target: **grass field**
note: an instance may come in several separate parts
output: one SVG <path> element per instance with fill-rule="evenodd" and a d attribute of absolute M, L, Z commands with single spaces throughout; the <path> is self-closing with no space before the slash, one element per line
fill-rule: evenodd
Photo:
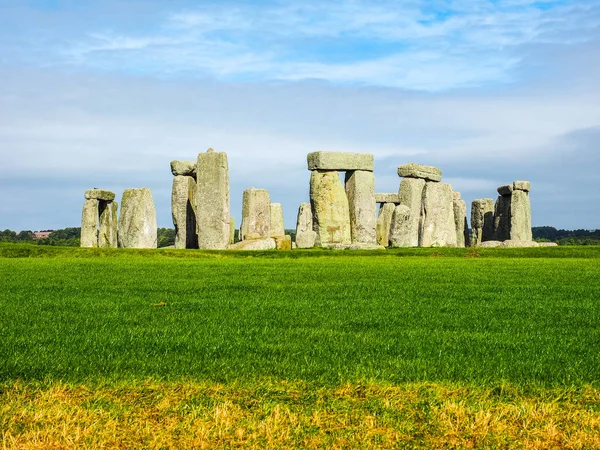
<path fill-rule="evenodd" d="M 0 245 L 0 423 L 5 447 L 65 446 L 196 447 L 251 445 L 260 447 L 411 446 L 485 447 L 494 446 L 600 448 L 600 248 L 494 249 L 414 249 L 367 252 L 312 251 L 241 253 L 162 250 L 137 251 L 51 248 L 17 245 Z"/>

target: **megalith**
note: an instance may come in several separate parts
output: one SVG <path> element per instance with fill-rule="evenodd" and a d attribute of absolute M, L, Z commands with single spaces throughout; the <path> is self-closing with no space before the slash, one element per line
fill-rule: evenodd
<path fill-rule="evenodd" d="M 382 203 L 379 210 L 379 215 L 377 221 L 377 243 L 382 246 L 386 247 L 390 245 L 390 232 L 392 220 L 396 204 L 392 203 Z"/>
<path fill-rule="evenodd" d="M 149 188 L 134 188 L 125 190 L 122 197 L 118 228 L 118 246 L 124 248 L 157 248 L 157 225 L 156 212 L 151 192 Z"/>
<path fill-rule="evenodd" d="M 411 220 L 411 211 L 408 206 L 400 204 L 394 207 L 389 236 L 390 246 L 393 247 L 406 247 L 407 240 L 406 237 L 410 232 Z"/>
<path fill-rule="evenodd" d="M 100 224 L 98 238 L 98 247 L 103 248 L 117 248 L 118 244 L 118 203 L 113 201 L 108 202 L 106 201 L 99 201 L 99 220 Z"/>
<path fill-rule="evenodd" d="M 421 230 L 419 238 L 419 245 L 422 247 L 433 247 L 456 246 L 457 242 L 454 217 L 453 194 L 452 186 L 446 183 L 436 182 L 427 182 L 423 191 L 422 213 Z"/>
<path fill-rule="evenodd" d="M 502 242 L 510 239 L 511 217 L 510 219 L 511 212 L 511 208 L 512 186 L 503 186 L 498 188 L 499 195 L 496 201 L 494 209 L 494 240 Z"/>
<path fill-rule="evenodd" d="M 317 233 L 316 240 L 316 245 L 320 246 L 330 244 L 351 244 L 351 233 L 349 209 L 348 201 L 344 187 L 337 171 L 312 170 L 311 174 L 310 187 L 310 194 L 311 208 L 313 215 L 313 230 Z"/>
<path fill-rule="evenodd" d="M 426 181 L 423 179 L 407 177 L 401 181 L 399 190 L 400 200 L 400 204 L 407 206 L 410 210 L 410 222 L 407 233 L 402 244 L 398 243 L 397 245 L 403 247 L 418 247 L 420 244 L 419 238 L 420 230 L 420 221 L 423 197 L 423 192 L 425 187 Z"/>
<path fill-rule="evenodd" d="M 467 219 L 467 211 L 466 202 L 463 200 L 461 198 L 460 192 L 453 192 L 453 203 L 455 226 L 457 241 L 457 247 L 464 247 L 469 246 L 469 241 Z"/>
<path fill-rule="evenodd" d="M 285 236 L 284 216 L 281 203 L 270 203 L 270 219 L 271 225 L 270 236 L 272 237 Z M 291 248 L 291 240 L 290 242 L 290 250 Z"/>
<path fill-rule="evenodd" d="M 250 188 L 243 191 L 242 208 L 242 220 L 240 226 L 240 240 L 262 238 L 271 236 L 271 203 L 270 196 L 267 190 L 263 189 Z"/>
<path fill-rule="evenodd" d="M 351 233 L 351 239 L 352 243 L 376 244 L 377 240 L 376 228 L 377 216 L 377 204 L 375 200 L 375 179 L 373 171 L 356 170 L 351 171 L 347 171 L 345 177 L 345 188 L 349 206 Z"/>
<path fill-rule="evenodd" d="M 197 161 L 189 161 L 175 160 L 170 162 L 171 170 L 173 176 L 188 176 L 196 178 L 196 168 Z"/>
<path fill-rule="evenodd" d="M 398 176 L 406 178 L 413 178 L 422 179 L 429 182 L 440 182 L 442 178 L 442 171 L 435 167 L 412 163 L 408 163 L 398 167 Z"/>
<path fill-rule="evenodd" d="M 176 175 L 173 179 L 171 204 L 172 206 L 172 217 L 175 230 L 175 248 L 180 249 L 198 248 L 196 224 L 196 203 L 195 199 L 196 193 L 196 183 L 194 177 L 187 175 Z M 173 168 L 173 163 L 178 161 L 171 162 Z"/>
<path fill-rule="evenodd" d="M 312 212 L 310 203 L 302 203 L 299 207 L 297 219 L 296 234 L 295 241 L 297 248 L 310 248 L 315 247 L 316 233 L 313 229 L 313 225 Z"/>
<path fill-rule="evenodd" d="M 98 247 L 98 228 L 99 212 L 98 201 L 95 199 L 86 199 L 83 206 L 82 217 L 80 243 L 80 247 Z"/>
<path fill-rule="evenodd" d="M 227 154 L 223 152 L 216 152 L 211 148 L 205 153 L 200 153 L 198 157 L 196 171 L 197 188 L 196 193 L 196 216 L 198 235 L 198 248 L 203 249 L 226 249 L 229 241 L 230 233 L 230 203 L 229 174 Z"/>
<path fill-rule="evenodd" d="M 485 198 L 483 199 L 477 199 L 472 202 L 471 211 L 471 227 L 472 231 L 471 242 L 471 246 L 478 246 L 484 242 L 490 241 L 495 239 L 494 224 L 494 203 L 492 198 Z"/>
<path fill-rule="evenodd" d="M 333 171 L 352 171 L 356 170 L 373 172 L 374 168 L 374 155 L 363 153 L 339 152 L 332 152 L 320 151 L 307 154 L 308 170 Z"/>
<path fill-rule="evenodd" d="M 511 195 L 510 237 L 511 241 L 521 241 L 530 242 L 533 240 L 532 231 L 532 224 L 530 200 L 529 195 L 530 187 L 530 183 L 526 181 L 515 181 L 513 184 L 513 191 Z"/>

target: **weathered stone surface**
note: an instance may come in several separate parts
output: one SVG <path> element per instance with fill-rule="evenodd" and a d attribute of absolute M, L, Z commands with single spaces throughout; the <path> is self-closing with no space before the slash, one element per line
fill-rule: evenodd
<path fill-rule="evenodd" d="M 121 210 L 118 225 L 118 245 L 122 248 L 157 248 L 157 225 L 156 212 L 151 192 L 149 188 L 136 188 L 134 189 L 126 189 L 123 194 L 121 204 Z"/>
<path fill-rule="evenodd" d="M 510 239 L 511 217 L 511 195 L 500 195 L 496 201 L 494 213 L 494 240 L 503 241 Z"/>
<path fill-rule="evenodd" d="M 100 201 L 99 206 L 100 217 L 99 222 L 98 247 L 103 248 L 118 248 L 118 203 L 113 201 L 110 202 Z"/>
<path fill-rule="evenodd" d="M 80 239 L 80 247 L 98 247 L 98 224 L 99 216 L 98 201 L 95 199 L 87 199 L 84 204 L 82 212 L 81 234 Z"/>
<path fill-rule="evenodd" d="M 269 237 L 271 234 L 271 214 L 270 207 L 271 205 L 270 196 L 267 190 L 251 188 L 244 190 L 242 204 L 242 219 L 240 229 L 240 240 L 245 240 L 251 238 L 256 238 Z"/>
<path fill-rule="evenodd" d="M 477 245 L 482 248 L 494 248 L 501 247 L 503 244 L 503 242 L 494 240 L 492 240 L 483 242 L 481 244 Z"/>
<path fill-rule="evenodd" d="M 398 175 L 401 177 L 405 177 L 421 179 L 432 182 L 440 182 L 442 178 L 442 171 L 436 167 L 423 165 L 413 163 L 409 163 L 398 167 Z"/>
<path fill-rule="evenodd" d="M 292 243 L 291 236 L 287 235 L 280 235 L 276 236 L 272 236 L 275 241 L 276 245 L 276 249 L 280 250 L 284 250 L 287 251 L 292 249 Z"/>
<path fill-rule="evenodd" d="M 411 225 L 411 211 L 409 207 L 405 205 L 396 205 L 394 211 L 390 231 L 390 247 L 408 247 L 409 241 L 408 237 L 411 231 L 410 227 Z"/>
<path fill-rule="evenodd" d="M 276 244 L 275 239 L 268 237 L 262 238 L 249 240 L 245 240 L 228 246 L 228 249 L 233 250 L 272 250 L 276 248 Z"/>
<path fill-rule="evenodd" d="M 377 221 L 377 240 L 378 244 L 385 247 L 389 246 L 389 238 L 392 220 L 395 208 L 395 203 L 385 203 L 380 206 L 379 215 Z"/>
<path fill-rule="evenodd" d="M 85 198 L 88 199 L 93 199 L 107 201 L 113 201 L 115 197 L 114 193 L 110 191 L 101 189 L 90 189 L 92 190 L 87 190 L 85 193 Z"/>
<path fill-rule="evenodd" d="M 230 216 L 230 229 L 229 244 L 234 244 L 235 242 L 235 218 L 232 216 Z"/>
<path fill-rule="evenodd" d="M 423 247 L 444 247 L 448 246 L 453 247 L 457 245 L 456 236 L 452 190 L 452 186 L 446 183 L 431 182 L 427 182 L 423 192 L 423 205 L 421 230 L 419 238 L 419 245 Z"/>
<path fill-rule="evenodd" d="M 502 196 L 509 196 L 513 192 L 514 188 L 512 184 L 510 185 L 506 185 L 498 187 L 497 190 L 498 194 Z"/>
<path fill-rule="evenodd" d="M 464 200 L 460 199 L 460 193 L 453 193 L 458 195 L 453 195 L 453 201 L 454 217 L 456 234 L 458 247 L 465 247 L 469 245 L 468 235 L 467 214 L 467 209 L 466 204 Z"/>
<path fill-rule="evenodd" d="M 510 239 L 517 241 L 532 241 L 532 225 L 530 201 L 528 192 L 521 190 L 514 190 L 511 196 L 510 217 Z"/>
<path fill-rule="evenodd" d="M 285 235 L 284 218 L 282 207 L 281 203 L 270 203 L 270 213 L 271 229 L 270 234 L 272 237 Z"/>
<path fill-rule="evenodd" d="M 529 192 L 530 190 L 531 185 L 529 181 L 514 181 L 513 184 L 513 189 L 516 190 L 520 190 L 524 191 Z"/>
<path fill-rule="evenodd" d="M 376 203 L 387 203 L 400 204 L 400 197 L 399 193 L 376 193 L 375 195 L 375 199 Z"/>
<path fill-rule="evenodd" d="M 406 237 L 406 241 L 399 245 L 403 247 L 418 247 L 419 245 L 420 221 L 422 206 L 424 188 L 426 183 L 424 179 L 409 178 L 405 178 L 401 181 L 399 191 L 401 204 L 407 206 L 410 210 L 410 221 L 409 232 Z"/>
<path fill-rule="evenodd" d="M 331 243 L 322 245 L 322 247 L 331 250 L 348 250 L 352 244 Z"/>
<path fill-rule="evenodd" d="M 183 176 L 187 176 L 196 177 L 196 161 L 189 161 L 175 160 L 170 163 L 172 175 L 176 176 L 180 175 Z"/>
<path fill-rule="evenodd" d="M 351 234 L 352 243 L 377 244 L 376 226 L 377 218 L 377 204 L 375 200 L 375 178 L 373 172 L 357 170 L 346 172 L 345 181 L 345 189 L 349 205 Z"/>
<path fill-rule="evenodd" d="M 196 193 L 196 181 L 190 176 L 177 175 L 173 178 L 171 203 L 172 209 L 172 218 L 175 229 L 175 248 L 182 249 L 192 249 L 198 247 L 196 221 L 196 203 L 195 199 Z"/>
<path fill-rule="evenodd" d="M 311 208 L 310 203 L 302 203 L 299 207 L 297 221 L 296 233 L 299 233 L 307 231 L 312 231 L 313 229 L 312 216 L 312 212 Z"/>
<path fill-rule="evenodd" d="M 539 242 L 539 247 L 558 247 L 559 244 L 555 242 Z"/>
<path fill-rule="evenodd" d="M 472 202 L 471 213 L 471 226 L 472 230 L 471 243 L 472 246 L 477 246 L 486 241 L 493 240 L 494 238 L 494 201 L 490 198 L 486 198 L 482 199 L 477 199 Z"/>
<path fill-rule="evenodd" d="M 348 245 L 348 250 L 385 250 L 385 247 L 381 245 L 376 244 L 364 243 L 354 243 L 349 246 Z"/>
<path fill-rule="evenodd" d="M 197 173 L 197 187 L 196 200 L 197 206 L 196 210 L 198 235 L 198 248 L 203 249 L 226 249 L 228 244 L 230 235 L 230 199 L 229 174 L 227 154 L 210 149 L 205 153 L 198 154 Z"/>
<path fill-rule="evenodd" d="M 324 245 L 332 243 L 347 244 L 351 244 L 351 233 L 349 207 L 347 198 L 344 187 L 336 171 L 319 171 L 315 170 L 311 172 L 310 191 L 311 208 L 313 215 L 313 230 L 317 232 L 317 236 L 316 245 Z"/>
<path fill-rule="evenodd" d="M 509 248 L 519 248 L 540 247 L 539 243 L 535 242 L 536 241 L 518 240 L 507 240 L 503 242 L 502 247 Z"/>
<path fill-rule="evenodd" d="M 310 248 L 314 247 L 316 242 L 317 235 L 316 231 L 308 230 L 296 234 L 295 243 L 298 249 Z"/>
<path fill-rule="evenodd" d="M 353 170 L 374 171 L 374 156 L 371 154 L 343 152 L 332 152 L 320 151 L 318 152 L 309 153 L 307 157 L 308 169 L 312 171 L 316 170 L 327 171 L 342 171 Z"/>

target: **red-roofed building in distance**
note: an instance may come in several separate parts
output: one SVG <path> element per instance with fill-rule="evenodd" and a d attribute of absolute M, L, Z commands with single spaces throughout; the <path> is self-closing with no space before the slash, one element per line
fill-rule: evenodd
<path fill-rule="evenodd" d="M 53 230 L 48 230 L 46 231 L 37 231 L 33 233 L 33 238 L 34 240 L 47 239 Z"/>

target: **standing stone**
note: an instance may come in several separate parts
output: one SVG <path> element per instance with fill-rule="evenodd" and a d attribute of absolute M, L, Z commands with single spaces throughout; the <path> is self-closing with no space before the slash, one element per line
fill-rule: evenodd
<path fill-rule="evenodd" d="M 453 203 L 455 226 L 457 241 L 457 247 L 464 247 L 468 246 L 468 239 L 467 220 L 466 216 L 467 210 L 465 201 L 460 198 L 460 192 L 453 192 Z"/>
<path fill-rule="evenodd" d="M 197 172 L 196 211 L 198 235 L 198 248 L 203 249 L 226 249 L 229 241 L 230 231 L 230 202 L 229 175 L 227 154 L 223 152 L 216 152 L 211 148 L 205 153 L 198 154 Z"/>
<path fill-rule="evenodd" d="M 312 212 L 310 203 L 302 203 L 299 208 L 298 212 L 295 243 L 297 248 L 310 248 L 314 247 L 316 238 L 316 233 L 313 229 Z"/>
<path fill-rule="evenodd" d="M 98 204 L 98 200 L 94 199 L 86 199 L 83 207 L 82 214 L 80 245 L 82 247 L 98 247 L 98 221 L 99 215 Z"/>
<path fill-rule="evenodd" d="M 118 244 L 118 203 L 113 201 L 111 202 L 100 201 L 99 203 L 100 207 L 100 225 L 98 239 L 98 246 L 101 248 L 117 248 Z"/>
<path fill-rule="evenodd" d="M 271 203 L 269 194 L 267 190 L 251 188 L 247 189 L 243 192 L 242 209 L 242 219 L 240 227 L 240 240 L 252 239 L 270 237 L 271 233 Z"/>
<path fill-rule="evenodd" d="M 503 242 L 510 239 L 511 231 L 511 202 L 512 192 L 507 195 L 499 195 L 496 202 L 494 210 L 494 240 Z M 499 187 L 499 193 L 501 190 Z"/>
<path fill-rule="evenodd" d="M 399 191 L 401 204 L 407 206 L 410 210 L 410 224 L 408 233 L 405 237 L 406 241 L 399 245 L 403 247 L 419 247 L 420 220 L 423 197 L 423 193 L 426 183 L 424 179 L 410 178 L 405 178 L 401 181 Z"/>
<path fill-rule="evenodd" d="M 375 180 L 374 173 L 370 171 L 355 170 L 346 172 L 345 179 L 345 188 L 349 206 L 351 230 L 351 237 L 352 243 L 377 244 L 377 239 L 376 227 L 377 219 L 377 204 L 375 200 Z"/>
<path fill-rule="evenodd" d="M 193 248 L 197 248 L 196 213 L 195 211 L 196 207 L 195 197 L 196 193 L 196 182 L 192 176 L 176 175 L 173 180 L 172 193 L 172 217 L 175 230 L 175 248 L 180 249 Z"/>
<path fill-rule="evenodd" d="M 235 243 L 235 219 L 232 215 L 230 218 L 230 230 L 229 243 L 230 245 Z"/>
<path fill-rule="evenodd" d="M 396 204 L 392 203 L 383 203 L 380 208 L 378 217 L 377 222 L 377 240 L 378 244 L 385 247 L 389 246 L 390 238 L 390 233 L 391 225 Z"/>
<path fill-rule="evenodd" d="M 421 231 L 419 244 L 423 247 L 435 247 L 456 246 L 457 244 L 454 215 L 453 196 L 452 186 L 446 183 L 436 182 L 427 182 L 423 192 L 423 202 Z"/>
<path fill-rule="evenodd" d="M 275 241 L 276 245 L 276 249 L 281 250 L 285 250 L 287 251 L 292 250 L 292 243 L 291 236 L 289 235 L 278 235 L 272 237 Z"/>
<path fill-rule="evenodd" d="M 157 227 L 156 212 L 151 192 L 149 188 L 137 188 L 135 189 L 126 189 L 123 194 L 121 204 L 121 209 L 118 226 L 118 245 L 122 248 L 157 248 Z"/>
<path fill-rule="evenodd" d="M 285 235 L 284 218 L 282 207 L 281 203 L 270 203 L 270 217 L 271 227 L 270 236 L 272 237 Z M 291 240 L 290 242 L 290 250 L 291 248 Z"/>
<path fill-rule="evenodd" d="M 407 240 L 406 237 L 410 232 L 411 222 L 411 212 L 410 208 L 404 205 L 397 205 L 394 209 L 389 238 L 391 247 L 406 247 Z"/>
<path fill-rule="evenodd" d="M 313 215 L 313 230 L 317 232 L 316 245 L 320 246 L 330 244 L 351 244 L 351 233 L 349 207 L 348 200 L 343 186 L 337 171 L 327 171 L 313 170 L 311 174 L 310 187 L 310 193 L 311 207 Z"/>
<path fill-rule="evenodd" d="M 515 182 L 515 188 L 512 193 L 511 198 L 510 232 L 510 240 L 515 241 L 523 241 L 530 242 L 533 240 L 532 233 L 532 228 L 531 209 L 529 195 L 528 191 L 517 189 L 517 183 L 527 183 L 527 189 L 529 189 L 528 182 Z"/>
<path fill-rule="evenodd" d="M 490 241 L 495 239 L 494 224 L 494 204 L 493 199 L 489 198 L 477 199 L 472 202 L 471 213 L 471 226 L 472 230 L 471 243 L 472 246 L 478 246 L 483 242 Z"/>

